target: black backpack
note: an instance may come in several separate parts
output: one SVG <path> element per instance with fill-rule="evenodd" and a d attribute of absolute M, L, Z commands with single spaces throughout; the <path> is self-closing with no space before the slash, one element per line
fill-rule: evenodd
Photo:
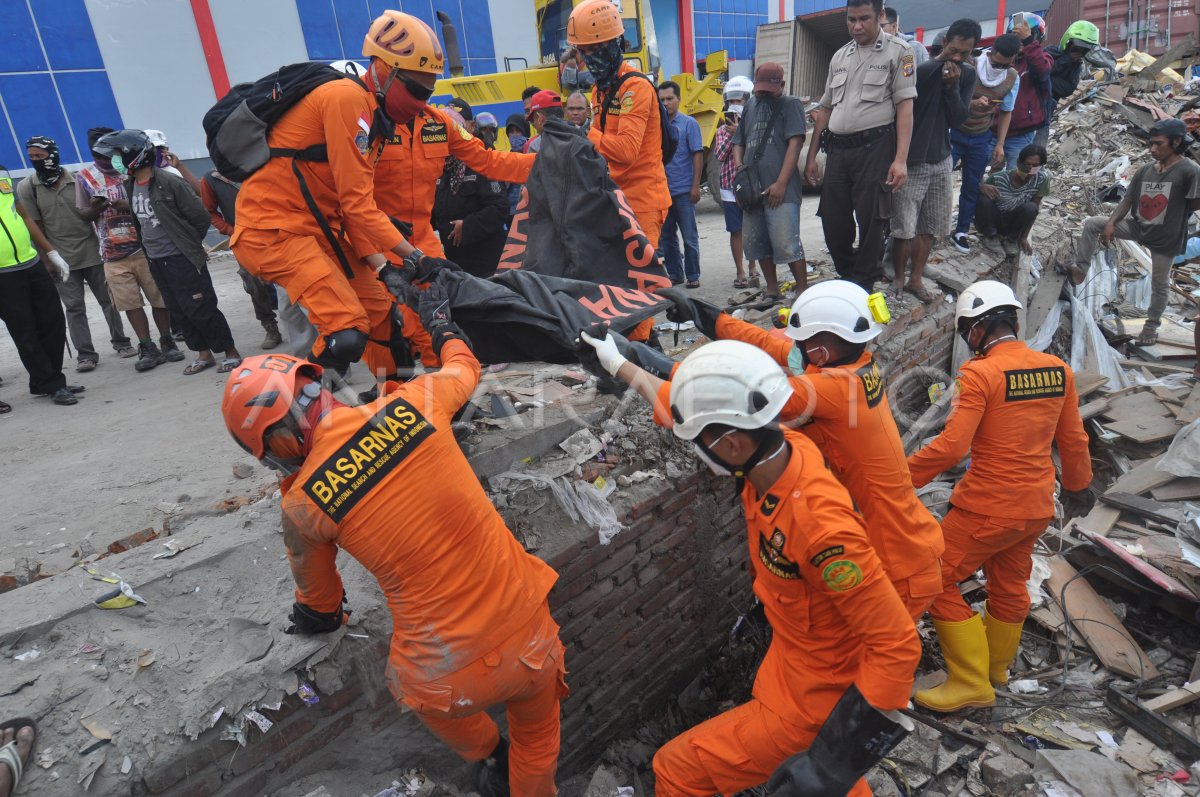
<path fill-rule="evenodd" d="M 286 112 L 317 87 L 337 79 L 348 78 L 367 88 L 361 79 L 344 73 L 324 63 L 310 61 L 288 65 L 256 81 L 236 85 L 204 115 L 203 122 L 208 150 L 217 172 L 236 183 L 244 181 L 274 157 L 290 157 L 305 202 L 334 250 L 348 279 L 353 278 L 353 271 L 336 237 L 318 208 L 296 162 L 300 160 L 323 162 L 328 160 L 326 144 L 314 145 L 301 150 L 268 147 L 267 138 L 269 130 Z"/>
<path fill-rule="evenodd" d="M 675 129 L 671 124 L 666 109 L 661 100 L 657 100 L 660 116 L 660 127 L 662 147 L 662 163 L 666 164 L 671 161 L 678 147 L 678 137 Z M 629 72 L 619 77 L 608 93 L 607 98 L 602 107 L 599 126 L 601 131 L 605 131 L 609 102 L 618 97 L 620 88 L 626 80 L 637 77 L 645 80 L 650 83 L 657 96 L 657 87 L 647 75 L 639 72 Z"/>

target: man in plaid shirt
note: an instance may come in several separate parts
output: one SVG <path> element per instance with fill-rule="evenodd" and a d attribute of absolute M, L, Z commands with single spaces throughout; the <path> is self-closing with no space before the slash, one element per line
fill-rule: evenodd
<path fill-rule="evenodd" d="M 743 265 L 742 226 L 742 210 L 736 203 L 733 188 L 737 169 L 733 157 L 733 137 L 741 118 L 744 100 L 731 100 L 725 114 L 725 122 L 717 129 L 714 144 L 715 153 L 720 165 L 719 182 L 721 203 L 724 210 L 726 229 L 730 234 L 730 246 L 736 270 L 734 288 L 758 287 L 759 281 L 753 260 L 749 264 L 749 280 Z"/>

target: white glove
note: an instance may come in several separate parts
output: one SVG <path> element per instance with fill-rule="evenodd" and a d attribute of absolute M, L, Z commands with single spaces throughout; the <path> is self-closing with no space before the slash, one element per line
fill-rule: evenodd
<path fill-rule="evenodd" d="M 615 340 L 609 333 L 602 339 L 596 339 L 581 330 L 580 335 L 581 340 L 594 348 L 601 366 L 611 375 L 615 377 L 621 366 L 628 361 L 618 350 Z"/>
<path fill-rule="evenodd" d="M 60 280 L 65 283 L 69 280 L 70 272 L 70 268 L 66 261 L 54 250 L 48 252 L 46 256 L 48 261 L 57 273 Z"/>

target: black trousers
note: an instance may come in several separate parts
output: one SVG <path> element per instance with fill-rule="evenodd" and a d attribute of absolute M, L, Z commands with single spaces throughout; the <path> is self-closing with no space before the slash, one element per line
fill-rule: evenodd
<path fill-rule="evenodd" d="M 245 291 L 251 299 L 256 319 L 261 322 L 276 322 L 275 314 L 276 294 L 273 286 L 260 278 L 251 274 L 243 267 L 239 266 L 239 274 Z"/>
<path fill-rule="evenodd" d="M 31 267 L 20 270 L 0 269 L 0 319 L 4 322 L 17 349 L 20 358 L 29 375 L 29 390 L 34 395 L 50 394 L 67 385 L 62 369 L 67 332 L 65 318 L 56 288 L 43 263 L 37 262 Z"/>
<path fill-rule="evenodd" d="M 234 348 L 233 336 L 227 321 L 217 305 L 217 298 L 207 265 L 199 269 L 184 255 L 178 254 L 160 258 L 148 258 L 151 273 L 163 296 L 166 307 L 171 316 L 179 318 L 187 347 L 195 351 L 225 352 Z"/>
<path fill-rule="evenodd" d="M 842 149 L 831 146 L 828 151 L 818 211 L 828 249 L 839 277 L 856 283 L 871 293 L 875 282 L 882 276 L 881 260 L 887 223 L 892 213 L 892 193 L 884 187 L 890 165 L 895 155 L 895 133 L 891 132 L 861 146 Z M 857 236 L 857 251 L 854 245 Z"/>
<path fill-rule="evenodd" d="M 977 231 L 983 236 L 1003 235 L 1012 240 L 1018 240 L 1028 234 L 1039 212 L 1039 205 L 1030 200 L 1010 210 L 1000 211 L 995 200 L 981 193 L 976 208 L 974 223 Z"/>

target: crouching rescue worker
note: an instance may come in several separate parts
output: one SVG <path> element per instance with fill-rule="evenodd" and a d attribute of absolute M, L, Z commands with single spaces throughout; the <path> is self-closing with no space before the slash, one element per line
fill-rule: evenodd
<path fill-rule="evenodd" d="M 957 331 L 976 356 L 961 367 L 952 411 L 943 433 L 908 459 L 914 484 L 921 487 L 971 453 L 970 467 L 952 493 L 950 509 L 941 523 L 947 548 L 943 558 L 944 591 L 930 608 L 949 675 L 944 685 L 915 693 L 916 703 L 939 712 L 994 704 L 994 686 L 1008 683 L 1008 667 L 1016 655 L 1030 602 L 1026 588 L 1032 565 L 1032 549 L 1054 515 L 1055 468 L 1051 457 L 1052 444 L 1057 442 L 1061 461 L 1065 516 L 1086 514 L 1094 502 L 1089 486 L 1092 476 L 1087 436 L 1080 417 L 1072 369 L 1056 357 L 1029 349 L 1018 337 L 1017 311 L 1022 306 L 1008 285 L 987 279 L 971 285 L 959 296 L 956 312 Z M 982 566 L 986 576 L 988 599 L 983 617 L 973 612 L 961 596 L 958 584 Z"/>
<path fill-rule="evenodd" d="M 340 373 L 364 356 L 375 374 L 390 374 L 409 359 L 408 345 L 392 312 L 394 299 L 375 276 L 389 252 L 415 263 L 423 256 L 405 240 L 373 198 L 373 166 L 383 142 L 394 126 L 412 120 L 424 107 L 434 81 L 443 68 L 442 51 L 432 30 L 416 17 L 390 10 L 371 24 L 362 53 L 371 60 L 363 79 L 341 79 L 320 84 L 289 110 L 270 129 L 267 140 L 272 150 L 296 151 L 325 146 L 327 161 L 275 156 L 243 182 L 236 204 L 237 225 L 230 245 L 239 262 L 259 278 L 282 285 L 292 300 L 305 308 L 319 335 L 312 349 L 317 362 Z M 348 263 L 344 267 L 322 227 L 330 229 Z M 298 173 L 310 191 L 306 198 Z"/>
<path fill-rule="evenodd" d="M 693 444 L 697 456 L 716 474 L 739 479 L 756 594 L 774 633 L 756 677 L 750 701 L 690 729 L 666 744 L 654 757 L 657 796 L 732 794 L 769 781 L 766 792 L 786 797 L 871 794 L 861 776 L 904 735 L 908 720 L 894 712 L 906 706 L 921 648 L 914 625 L 887 577 L 846 492 L 824 465 L 822 454 L 810 439 L 779 426 L 779 415 L 794 393 L 779 365 L 760 349 L 737 341 L 719 341 L 705 345 L 685 358 L 668 384 L 624 358 L 611 334 L 598 339 L 582 333 L 580 340 L 594 348 L 601 368 L 633 386 L 654 406 L 656 419 Z"/>
<path fill-rule="evenodd" d="M 338 630 L 345 618 L 343 585 L 334 560 L 343 549 L 374 574 L 388 601 L 394 622 L 387 681 L 396 700 L 416 713 L 428 728 L 464 759 L 477 762 L 477 786 L 483 794 L 512 794 L 518 797 L 552 797 L 560 737 L 559 702 L 565 695 L 563 648 L 546 597 L 557 577 L 551 568 L 523 550 L 492 505 L 455 440 L 450 422 L 477 386 L 481 366 L 445 309 L 445 292 L 435 284 L 423 293 L 419 312 L 445 367 L 404 384 L 387 383 L 379 400 L 355 408 L 340 404 L 323 385 L 321 366 L 282 354 L 247 358 L 227 381 L 222 407 L 226 424 L 240 446 L 283 473 L 283 528 L 296 590 L 289 632 L 320 633 Z M 506 708 L 511 747 L 484 710 L 499 703 Z"/>
<path fill-rule="evenodd" d="M 830 280 L 806 289 L 792 306 L 784 340 L 752 324 L 735 319 L 710 303 L 688 299 L 676 290 L 665 292 L 677 304 L 670 316 L 693 321 L 708 338 L 737 340 L 757 346 L 790 371 L 793 394 L 781 410 L 781 419 L 813 440 L 863 516 L 868 537 L 889 578 L 914 620 L 920 617 L 942 590 L 941 556 L 945 546 L 938 523 L 915 494 L 901 439 L 889 404 L 883 374 L 866 345 L 883 331 L 869 304 L 867 291 L 851 281 Z"/>

